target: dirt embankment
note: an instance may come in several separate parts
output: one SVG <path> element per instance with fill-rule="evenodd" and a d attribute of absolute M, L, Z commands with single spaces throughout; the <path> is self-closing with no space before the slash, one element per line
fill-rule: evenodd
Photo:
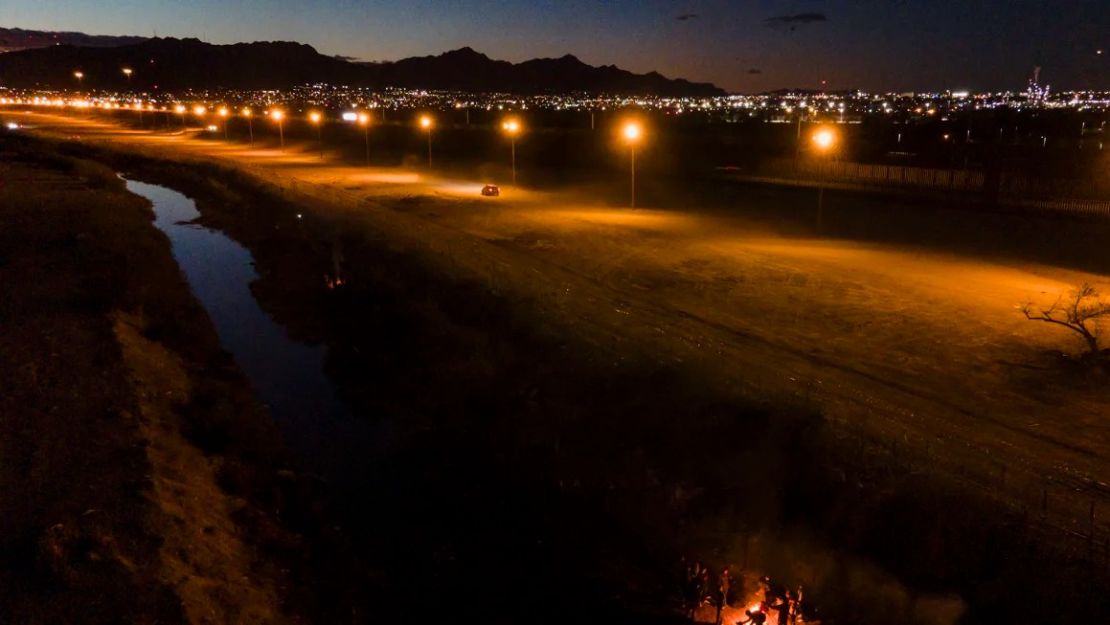
<path fill-rule="evenodd" d="M 281 510 L 277 502 L 297 488 L 274 471 L 288 462 L 276 436 L 241 374 L 221 348 L 208 320 L 183 281 L 164 236 L 153 227 L 147 202 L 126 192 L 112 169 L 90 161 L 58 155 L 46 144 L 8 137 L 0 147 L 0 457 L 0 621 L 17 623 L 282 623 L 307 610 L 315 587 L 280 569 L 304 552 L 303 540 L 260 509 Z"/>

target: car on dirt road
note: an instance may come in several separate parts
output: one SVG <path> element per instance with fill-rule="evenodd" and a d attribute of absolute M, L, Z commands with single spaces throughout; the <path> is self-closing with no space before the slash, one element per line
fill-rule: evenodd
<path fill-rule="evenodd" d="M 482 188 L 481 193 L 482 196 L 491 197 L 498 197 L 500 194 L 500 190 L 497 185 L 487 184 Z"/>

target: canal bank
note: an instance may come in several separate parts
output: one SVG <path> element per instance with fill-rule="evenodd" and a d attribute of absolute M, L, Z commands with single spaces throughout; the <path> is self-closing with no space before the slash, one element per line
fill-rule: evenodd
<path fill-rule="evenodd" d="M 258 410 L 246 381 L 223 351 L 209 321 L 181 278 L 165 238 L 150 225 L 149 205 L 127 191 L 112 170 L 100 163 L 59 154 L 49 145 L 6 136 L 0 143 L 0 363 L 0 429 L 0 536 L 0 616 L 19 623 L 81 622 L 86 623 L 285 623 L 293 611 L 282 589 L 290 582 L 267 545 L 295 542 L 295 535 L 277 523 L 271 507 L 256 507 L 231 485 L 278 485 L 271 477 L 287 458 L 266 414 Z M 213 440 L 249 439 L 251 448 L 210 445 Z"/>

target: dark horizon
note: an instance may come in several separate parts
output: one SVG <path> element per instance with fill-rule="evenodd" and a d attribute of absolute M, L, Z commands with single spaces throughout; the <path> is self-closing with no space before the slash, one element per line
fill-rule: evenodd
<path fill-rule="evenodd" d="M 324 54 L 311 44 L 292 40 L 244 41 L 216 43 L 193 37 L 160 36 L 156 38 L 144 38 L 132 35 L 111 35 L 66 31 L 36 31 L 29 29 L 12 28 L 27 32 L 66 35 L 78 40 L 77 44 L 66 40 L 58 44 L 76 47 L 109 48 L 135 44 L 154 39 L 171 40 L 194 40 L 217 46 L 226 46 L 240 44 L 285 44 L 308 45 L 319 53 Z M 756 95 L 780 92 L 828 92 L 900 93 L 909 92 L 922 93 L 952 91 L 990 92 L 995 91 L 1021 91 L 1027 86 L 1023 83 L 997 89 L 972 89 L 924 87 L 915 89 L 866 89 L 850 85 L 841 87 L 789 85 L 760 91 L 732 91 L 713 83 L 701 83 L 719 87 L 731 95 Z M 517 62 L 494 56 L 479 48 L 469 45 L 464 45 L 456 48 L 396 59 L 367 61 L 343 55 L 325 55 L 341 61 L 367 65 L 386 65 L 416 58 L 433 58 L 468 51 L 488 57 L 491 61 L 517 64 L 538 60 L 553 60 L 569 57 L 582 61 L 581 57 L 569 52 L 563 55 L 536 57 Z M 1088 88 L 1052 85 L 1047 83 L 1042 72 L 1041 85 L 1048 84 L 1055 91 L 1110 90 L 1110 86 Z M 650 69 L 636 74 L 660 73 L 667 80 L 696 82 L 684 76 L 670 75 Z M 589 64 L 595 67 L 608 67 L 612 63 Z M 105 40 L 95 43 L 83 43 L 81 40 Z M 118 40 L 122 43 L 104 43 L 108 40 Z M 612 65 L 618 69 L 628 70 L 628 68 Z"/>
<path fill-rule="evenodd" d="M 144 11 L 127 11 L 123 0 L 112 0 L 93 8 L 71 1 L 24 8 L 20 28 L 128 35 L 194 37 L 214 44 L 277 40 L 305 42 L 325 54 L 366 61 L 389 60 L 428 55 L 468 46 L 495 58 L 513 62 L 571 54 L 591 65 L 614 65 L 638 73 L 657 71 L 668 77 L 713 83 L 732 93 L 756 93 L 787 88 L 885 92 L 959 90 L 988 91 L 1022 89 L 1034 66 L 1042 67 L 1042 81 L 1058 89 L 1110 89 L 1105 33 L 1110 31 L 1110 8 L 1103 2 L 1080 0 L 1061 6 L 1043 2 L 998 6 L 983 2 L 970 3 L 909 1 L 896 3 L 800 0 L 739 6 L 724 2 L 566 2 L 554 6 L 473 0 L 445 5 L 430 1 L 364 7 L 348 2 L 279 2 L 216 8 L 207 0 L 184 7 L 156 1 Z M 311 10 L 313 20 L 302 19 Z"/>

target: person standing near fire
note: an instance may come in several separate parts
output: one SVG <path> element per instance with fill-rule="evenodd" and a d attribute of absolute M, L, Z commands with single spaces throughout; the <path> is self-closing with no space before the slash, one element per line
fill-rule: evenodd
<path fill-rule="evenodd" d="M 696 560 L 687 570 L 686 581 L 686 585 L 684 589 L 684 607 L 691 622 L 695 621 L 696 612 L 701 602 L 703 595 L 703 588 L 702 584 L 703 572 L 707 572 L 707 567 L 704 567 L 700 560 Z"/>
<path fill-rule="evenodd" d="M 719 578 L 716 597 L 716 617 L 715 621 L 716 625 L 722 625 L 723 608 L 727 605 L 732 582 L 728 568 L 727 566 L 722 569 Z"/>
<path fill-rule="evenodd" d="M 796 625 L 797 622 L 802 610 L 803 590 L 803 586 L 799 585 L 794 595 L 793 608 L 791 612 L 790 625 Z"/>
<path fill-rule="evenodd" d="M 775 602 L 768 608 L 776 610 L 778 615 L 777 620 L 778 625 L 786 625 L 790 622 L 791 614 L 792 601 L 789 590 L 783 589 L 783 592 L 776 597 Z"/>

